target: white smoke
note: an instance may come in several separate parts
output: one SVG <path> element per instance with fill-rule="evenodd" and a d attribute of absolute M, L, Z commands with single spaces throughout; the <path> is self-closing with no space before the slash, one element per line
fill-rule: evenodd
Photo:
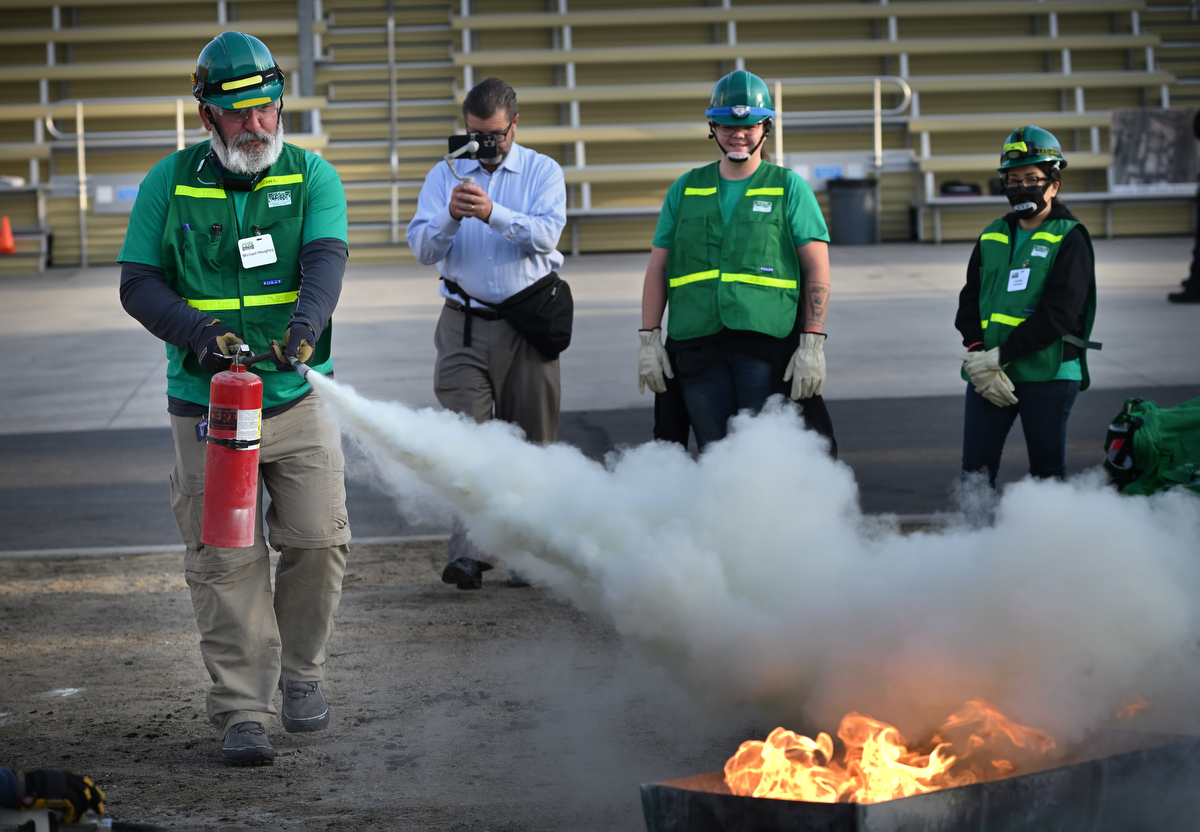
<path fill-rule="evenodd" d="M 314 375 L 309 377 L 347 425 L 379 453 L 382 467 L 402 465 L 459 509 L 477 545 L 582 606 L 609 616 L 618 631 L 711 703 L 759 705 L 785 724 L 833 730 L 844 713 L 854 709 L 895 723 L 912 737 L 932 729 L 971 698 L 990 698 L 1012 719 L 1047 730 L 1063 744 L 1082 737 L 1136 694 L 1164 708 L 1179 708 L 1197 688 L 1200 653 L 1196 645 L 1200 587 L 1200 499 L 1179 493 L 1151 499 L 1123 497 L 1091 475 L 1067 483 L 1026 481 L 1010 487 L 998 503 L 994 526 L 903 536 L 861 516 L 852 471 L 828 458 L 822 439 L 803 429 L 790 410 L 769 407 L 760 417 L 737 416 L 729 436 L 694 461 L 678 445 L 651 443 L 613 456 L 602 466 L 568 446 L 539 447 L 523 442 L 515 428 L 498 421 L 479 425 L 453 414 L 366 401 L 351 389 Z"/>

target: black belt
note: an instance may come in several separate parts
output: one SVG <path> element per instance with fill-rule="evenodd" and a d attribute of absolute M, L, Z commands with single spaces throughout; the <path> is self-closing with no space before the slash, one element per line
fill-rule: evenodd
<path fill-rule="evenodd" d="M 472 306 L 468 307 L 457 301 L 450 299 L 446 299 L 445 305 L 453 310 L 462 312 L 467 311 L 472 316 L 485 320 L 491 321 L 500 320 L 502 316 L 496 310 L 476 307 Z"/>

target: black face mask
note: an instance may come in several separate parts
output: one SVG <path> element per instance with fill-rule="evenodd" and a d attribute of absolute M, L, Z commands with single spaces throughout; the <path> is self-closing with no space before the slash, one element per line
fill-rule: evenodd
<path fill-rule="evenodd" d="M 1022 185 L 1006 187 L 1006 195 L 1017 216 L 1022 219 L 1030 219 L 1036 216 L 1044 210 L 1046 206 L 1045 194 L 1049 186 L 1049 182 L 1033 188 Z"/>

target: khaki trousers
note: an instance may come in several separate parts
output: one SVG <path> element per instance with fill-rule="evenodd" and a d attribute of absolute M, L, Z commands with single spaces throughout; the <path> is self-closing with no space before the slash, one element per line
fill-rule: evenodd
<path fill-rule="evenodd" d="M 434 380 L 435 394 L 440 404 L 448 410 L 468 415 L 479 423 L 495 418 L 521 426 L 529 442 L 550 443 L 556 440 L 559 422 L 561 387 L 559 360 L 549 360 L 504 320 L 491 321 L 476 317 L 472 322 L 472 345 L 463 346 L 466 313 L 444 306 L 435 333 L 437 356 Z"/>
<path fill-rule="evenodd" d="M 345 506 L 344 463 L 338 426 L 317 394 L 311 394 L 294 407 L 262 422 L 258 519 L 253 546 L 229 550 L 200 543 L 206 443 L 197 441 L 195 429 L 200 417 L 171 416 L 177 463 L 171 475 L 172 508 L 185 546 L 184 566 L 201 640 L 201 653 L 213 683 L 206 698 L 209 721 L 221 732 L 244 720 L 267 724 L 276 711 L 272 701 L 281 677 L 298 681 L 323 681 L 325 650 L 338 604 L 351 534 Z M 281 552 L 272 593 L 269 554 L 262 531 L 262 486 L 272 498 L 266 513 L 271 545 Z"/>

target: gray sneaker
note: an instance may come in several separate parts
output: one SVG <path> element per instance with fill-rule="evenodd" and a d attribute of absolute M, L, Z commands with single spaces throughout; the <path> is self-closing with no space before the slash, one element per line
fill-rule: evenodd
<path fill-rule="evenodd" d="M 321 731 L 327 727 L 329 720 L 328 707 L 319 682 L 301 682 L 281 679 L 279 686 L 283 694 L 281 722 L 288 733 Z"/>
<path fill-rule="evenodd" d="M 221 748 L 221 762 L 226 765 L 238 766 L 269 765 L 273 763 L 274 752 L 261 722 L 247 721 L 233 725 L 226 733 Z"/>

